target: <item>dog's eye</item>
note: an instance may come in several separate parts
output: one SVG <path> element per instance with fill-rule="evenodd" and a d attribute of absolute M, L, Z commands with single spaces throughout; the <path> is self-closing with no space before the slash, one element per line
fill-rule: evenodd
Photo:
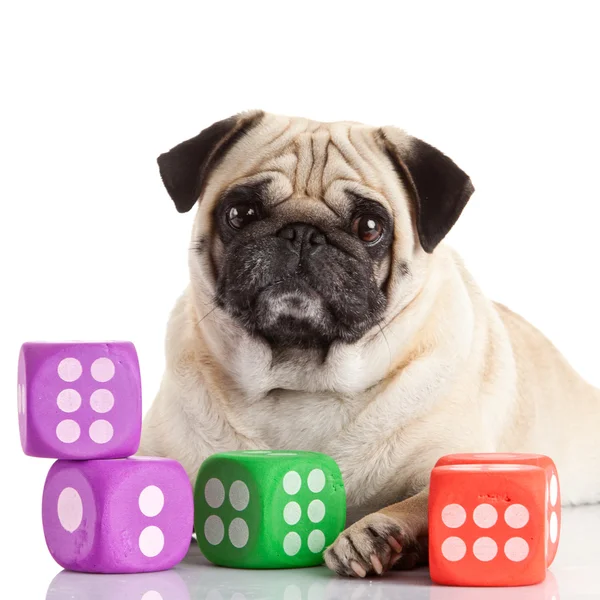
<path fill-rule="evenodd" d="M 381 238 L 383 234 L 383 224 L 379 218 L 371 215 L 363 215 L 354 219 L 352 226 L 353 233 L 358 236 L 360 240 L 367 244 L 372 245 L 378 242 Z"/>
<path fill-rule="evenodd" d="M 254 204 L 241 204 L 239 205 L 232 206 L 227 210 L 226 217 L 228 225 L 234 229 L 239 230 L 246 226 L 250 223 L 259 219 L 260 217 L 258 207 Z"/>

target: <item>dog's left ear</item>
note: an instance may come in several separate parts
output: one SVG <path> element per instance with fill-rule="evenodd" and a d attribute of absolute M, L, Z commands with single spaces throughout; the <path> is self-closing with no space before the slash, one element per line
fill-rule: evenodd
<path fill-rule="evenodd" d="M 470 178 L 448 157 L 432 146 L 393 127 L 383 127 L 379 131 L 386 152 L 402 180 L 408 184 L 416 205 L 417 231 L 421 245 L 426 252 L 431 253 L 447 234 L 456 222 L 474 190 Z"/>
<path fill-rule="evenodd" d="M 253 111 L 247 113 L 239 114 L 215 123 L 202 131 L 196 136 L 179 144 L 167 152 L 160 155 L 157 160 L 162 180 L 179 213 L 188 212 L 201 196 L 211 173 L 228 150 L 244 135 L 261 120 L 264 115 L 263 111 Z"/>

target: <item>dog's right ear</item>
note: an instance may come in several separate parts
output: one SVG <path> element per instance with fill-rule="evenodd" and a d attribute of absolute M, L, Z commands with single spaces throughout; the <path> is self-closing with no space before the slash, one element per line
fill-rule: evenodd
<path fill-rule="evenodd" d="M 157 160 L 161 177 L 164 184 L 179 213 L 189 212 L 202 194 L 211 173 L 232 146 L 253 127 L 257 125 L 264 115 L 263 111 L 253 111 L 246 113 L 240 114 L 218 122 L 205 129 L 195 137 L 181 143 L 167 152 L 160 155 Z"/>

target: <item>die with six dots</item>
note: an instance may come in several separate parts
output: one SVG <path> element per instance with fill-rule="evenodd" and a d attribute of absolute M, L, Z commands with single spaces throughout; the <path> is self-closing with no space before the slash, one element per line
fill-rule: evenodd
<path fill-rule="evenodd" d="M 433 581 L 440 584 L 467 586 L 519 586 L 539 583 L 545 579 L 548 550 L 548 522 L 547 479 L 546 471 L 541 467 L 528 464 L 476 463 L 472 464 L 452 464 L 436 466 L 431 473 L 429 501 L 429 552 L 430 574 Z"/>
<path fill-rule="evenodd" d="M 135 347 L 129 342 L 29 343 L 22 345 L 19 359 L 17 392 L 20 435 L 24 452 L 30 456 L 72 459 L 120 458 L 134 454 L 138 449 L 141 430 L 141 391 L 139 367 Z"/>
<path fill-rule="evenodd" d="M 560 539 L 561 519 L 561 500 L 560 487 L 557 467 L 551 458 L 542 454 L 519 453 L 465 453 L 447 455 L 439 459 L 436 466 L 459 464 L 516 464 L 536 466 L 541 467 L 546 472 L 547 522 L 547 567 L 551 565 L 556 555 Z"/>
<path fill-rule="evenodd" d="M 62 567 L 76 571 L 107 573 L 127 573 L 156 571 L 170 568 L 182 560 L 189 548 L 193 523 L 193 505 L 192 490 L 186 472 L 176 460 L 135 457 L 126 459 L 75 461 L 58 460 L 50 469 L 45 484 L 42 503 L 42 518 L 46 542 L 52 556 Z"/>
<path fill-rule="evenodd" d="M 340 470 L 334 460 L 326 455 L 314 452 L 294 451 L 241 451 L 216 454 L 204 461 L 198 473 L 195 490 L 195 527 L 199 546 L 207 559 L 221 566 L 249 568 L 286 568 L 316 565 L 323 563 L 323 550 L 334 541 L 344 527 L 346 515 L 345 493 Z"/>

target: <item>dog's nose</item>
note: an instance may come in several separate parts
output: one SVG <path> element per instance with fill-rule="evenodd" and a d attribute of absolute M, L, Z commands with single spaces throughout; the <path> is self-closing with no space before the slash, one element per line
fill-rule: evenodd
<path fill-rule="evenodd" d="M 306 252 L 313 252 L 321 246 L 327 243 L 325 235 L 317 228 L 311 225 L 303 223 L 294 223 L 284 227 L 278 231 L 277 235 L 282 238 L 288 240 L 293 250 L 299 253 L 304 250 Z"/>

